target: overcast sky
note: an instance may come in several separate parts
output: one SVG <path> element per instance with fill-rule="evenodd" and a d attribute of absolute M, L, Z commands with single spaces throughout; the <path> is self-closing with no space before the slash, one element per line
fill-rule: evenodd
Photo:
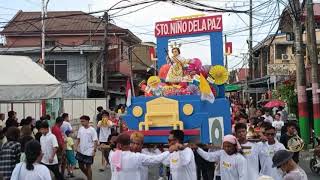
<path fill-rule="evenodd" d="M 133 13 L 119 17 L 113 17 L 144 7 L 145 5 L 125 9 L 120 12 L 114 11 L 110 11 L 112 18 L 112 22 L 120 27 L 129 29 L 140 38 L 144 41 L 156 41 L 154 34 L 154 26 L 156 22 L 169 20 L 173 17 L 192 15 L 201 13 L 187 8 L 163 2 L 158 3 Z M 243 60 L 243 56 L 247 53 L 247 47 L 249 16 L 244 14 L 223 13 L 223 21 L 224 31 L 227 35 L 228 41 L 233 42 L 233 55 L 228 57 L 229 69 L 241 68 L 247 65 Z M 277 20 L 279 13 L 277 3 L 280 0 L 253 0 L 253 8 L 262 4 L 262 8 L 256 8 L 253 12 L 255 18 L 253 24 L 254 28 L 253 33 L 253 40 L 254 44 L 277 30 Z M 120 0 L 50 0 L 48 10 L 55 11 L 80 10 L 85 12 L 101 10 L 109 8 Z M 19 9 L 26 11 L 41 11 L 41 0 L 0 0 L 0 19 L 2 27 L 6 21 L 10 20 Z M 182 43 L 182 55 L 186 58 L 199 58 L 206 64 L 210 64 L 209 41 L 198 41 L 208 39 L 208 37 L 199 37 L 197 38 L 180 40 Z M 222 8 L 231 8 L 239 10 L 248 10 L 249 6 L 249 0 L 197 0 L 199 2 Z M 122 2 L 117 6 L 122 6 L 145 0 L 130 0 L 130 2 Z M 284 5 L 280 4 L 280 10 Z M 281 2 L 287 3 L 287 0 Z M 102 14 L 95 14 L 98 16 Z"/>

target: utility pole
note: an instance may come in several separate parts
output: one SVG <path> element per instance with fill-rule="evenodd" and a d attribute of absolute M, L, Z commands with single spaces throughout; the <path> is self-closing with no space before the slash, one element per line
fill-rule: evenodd
<path fill-rule="evenodd" d="M 135 47 L 134 46 L 130 46 L 128 50 L 129 59 L 130 63 L 130 77 L 131 75 L 130 79 L 131 87 L 131 92 L 133 96 L 134 98 L 135 96 L 135 90 L 133 80 L 134 76 L 133 75 L 133 63 L 132 54 L 135 52 L 133 52 Z"/>
<path fill-rule="evenodd" d="M 41 40 L 41 60 L 40 58 L 39 63 L 43 69 L 44 67 L 45 69 L 45 19 L 47 15 L 47 6 L 49 2 L 49 0 L 42 0 L 41 20 L 42 25 Z M 46 100 L 42 100 L 41 103 L 41 113 L 42 115 L 46 115 Z"/>
<path fill-rule="evenodd" d="M 249 45 L 249 78 L 250 80 L 253 79 L 253 63 L 252 52 L 253 54 L 252 39 L 253 41 L 252 34 L 252 7 L 253 5 L 252 0 L 250 0 L 250 4 L 249 17 L 249 43 L 248 41 Z"/>
<path fill-rule="evenodd" d="M 108 12 L 105 12 L 103 18 L 105 22 L 104 37 L 103 55 L 103 62 L 102 62 L 104 69 L 103 67 L 104 73 L 104 87 L 106 102 L 106 108 L 109 108 L 109 101 L 108 84 L 108 78 L 109 80 L 108 73 L 108 51 L 109 47 L 108 36 L 108 31 L 109 17 Z"/>
<path fill-rule="evenodd" d="M 49 0 L 45 1 L 47 0 L 42 0 L 42 4 L 41 19 L 42 26 L 41 39 L 41 61 L 40 61 L 42 65 L 43 69 L 44 68 L 45 60 L 45 19 L 47 15 L 47 6 L 49 2 Z"/>
<path fill-rule="evenodd" d="M 307 107 L 306 84 L 306 75 L 305 70 L 304 57 L 302 54 L 302 39 L 301 10 L 299 0 L 289 0 L 290 13 L 293 23 L 293 29 L 295 36 L 295 40 L 294 44 L 295 48 L 296 73 L 297 92 L 298 96 L 298 108 L 299 122 L 301 137 L 304 140 L 305 144 L 308 144 L 310 140 L 310 133 L 308 113 Z"/>
<path fill-rule="evenodd" d="M 313 0 L 307 0 L 307 23 L 308 27 L 307 30 L 308 40 L 309 40 L 307 45 L 308 53 L 310 58 L 311 66 L 312 89 L 313 109 L 314 129 L 316 136 L 320 136 L 320 112 L 319 99 L 319 95 L 317 92 L 318 87 L 319 89 L 318 79 L 319 81 L 318 72 L 318 56 L 316 40 L 316 36 L 314 24 L 315 24 L 314 14 L 313 7 Z"/>
<path fill-rule="evenodd" d="M 228 59 L 227 52 L 225 52 L 225 68 L 228 70 Z M 224 37 L 225 41 L 225 46 L 227 42 L 227 36 L 225 33 Z M 225 47 L 225 51 L 226 51 L 226 45 Z"/>

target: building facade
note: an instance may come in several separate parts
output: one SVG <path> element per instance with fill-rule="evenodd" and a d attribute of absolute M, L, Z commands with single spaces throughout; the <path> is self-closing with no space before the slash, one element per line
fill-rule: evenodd
<path fill-rule="evenodd" d="M 129 59 L 129 47 L 140 43 L 140 39 L 133 34 L 130 30 L 121 28 L 112 24 L 108 24 L 108 43 L 107 59 L 104 58 L 104 51 L 103 53 L 105 23 L 102 19 L 85 13 L 80 11 L 56 11 L 52 12 L 48 12 L 45 21 L 46 26 L 45 31 L 45 50 L 46 54 L 44 64 L 45 69 L 63 83 L 64 98 L 104 97 L 104 71 L 108 71 L 108 91 L 110 95 L 109 99 L 111 99 L 116 103 L 120 102 L 114 98 L 120 97 L 124 98 L 123 92 L 124 81 L 130 76 Z M 31 57 L 36 62 L 41 62 L 41 12 L 27 12 L 19 11 L 1 31 L 1 35 L 5 37 L 5 42 L 0 48 L 2 54 L 22 55 Z"/>

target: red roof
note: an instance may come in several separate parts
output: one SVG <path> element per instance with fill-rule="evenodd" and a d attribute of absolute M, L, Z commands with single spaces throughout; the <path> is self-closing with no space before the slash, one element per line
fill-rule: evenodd
<path fill-rule="evenodd" d="M 48 12 L 46 22 L 46 32 L 50 34 L 51 33 L 57 33 L 61 34 L 70 33 L 88 33 L 91 31 L 93 34 L 97 29 L 99 32 L 103 32 L 104 28 L 103 22 L 100 23 L 101 19 L 98 18 L 81 11 L 51 11 L 53 12 Z M 40 33 L 42 25 L 41 24 L 41 12 L 27 12 L 19 11 L 12 19 L 4 28 L 1 34 L 10 35 L 14 35 L 18 33 L 29 34 Z M 129 30 L 124 29 L 110 23 L 109 28 L 110 32 L 125 32 Z"/>

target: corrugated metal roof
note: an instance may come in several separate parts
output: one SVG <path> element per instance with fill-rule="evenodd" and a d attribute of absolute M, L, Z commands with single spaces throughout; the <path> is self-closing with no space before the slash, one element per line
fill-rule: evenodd
<path fill-rule="evenodd" d="M 64 33 L 87 32 L 92 32 L 97 30 L 103 32 L 104 28 L 104 24 L 99 22 L 102 20 L 92 15 L 85 14 L 87 13 L 80 11 L 52 11 L 47 14 L 48 19 L 45 20 L 46 24 L 46 33 Z M 7 25 L 6 25 L 1 33 L 4 34 L 9 34 L 22 33 L 26 34 L 31 33 L 40 33 L 42 25 L 41 24 L 41 12 L 27 12 L 19 11 Z M 127 30 L 117 26 L 113 24 L 110 24 L 108 29 L 112 32 L 124 32 Z M 62 16 L 68 16 L 66 17 L 60 17 Z"/>

